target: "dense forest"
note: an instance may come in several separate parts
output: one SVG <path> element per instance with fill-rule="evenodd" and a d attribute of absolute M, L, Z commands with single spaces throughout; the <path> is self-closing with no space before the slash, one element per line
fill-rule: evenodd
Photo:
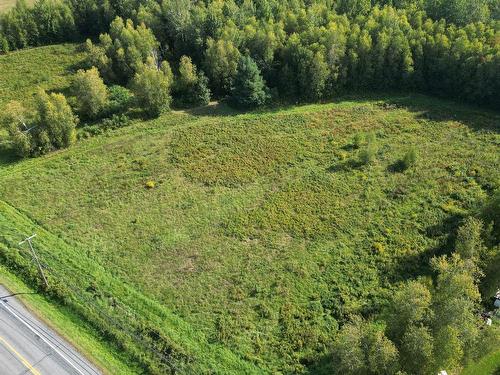
<path fill-rule="evenodd" d="M 497 107 L 500 88 L 500 57 L 499 24 L 500 2 L 496 0 L 414 0 L 337 0 L 305 1 L 247 0 L 243 1 L 139 0 L 40 0 L 31 8 L 22 1 L 0 18 L 0 52 L 59 42 L 92 39 L 99 48 L 93 48 L 94 58 L 88 65 L 97 65 L 106 81 L 125 85 L 149 57 L 153 57 L 158 67 L 164 59 L 177 74 L 182 56 L 188 57 L 205 87 L 206 80 L 214 96 L 221 97 L 233 94 L 238 88 L 250 95 L 253 89 L 257 99 L 241 102 L 244 107 L 261 105 L 269 99 L 293 101 L 317 101 L 330 98 L 345 90 L 368 90 L 411 89 Z M 193 96 L 200 95 L 203 102 L 207 91 L 202 87 L 175 90 L 171 88 L 179 102 L 197 104 Z M 247 77 L 236 79 L 241 64 L 245 64 Z"/>

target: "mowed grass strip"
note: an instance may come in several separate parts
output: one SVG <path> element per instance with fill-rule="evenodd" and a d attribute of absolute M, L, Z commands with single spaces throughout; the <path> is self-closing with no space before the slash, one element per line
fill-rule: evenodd
<path fill-rule="evenodd" d="M 327 355 L 339 323 L 351 313 L 369 314 L 385 304 L 396 282 L 427 273 L 428 258 L 450 249 L 449 235 L 467 213 L 471 212 L 499 185 L 499 115 L 416 95 L 344 100 L 336 103 L 293 107 L 238 115 L 224 109 L 167 114 L 156 120 L 141 122 L 97 138 L 82 141 L 70 149 L 32 160 L 6 164 L 0 174 L 0 193 L 2 199 L 18 209 L 55 236 L 85 249 L 86 256 L 105 270 L 174 313 L 214 345 L 221 345 L 267 372 L 295 372 Z M 374 164 L 361 166 L 354 138 L 358 134 L 374 133 L 378 141 Z M 405 172 L 393 168 L 411 146 L 417 150 L 417 163 Z M 147 181 L 154 181 L 154 188 L 146 188 Z"/>
<path fill-rule="evenodd" d="M 116 356 L 104 368 L 112 369 L 115 362 L 121 360 L 126 369 L 135 373 L 145 373 L 159 374 L 173 370 L 185 373 L 199 373 L 205 371 L 217 371 L 224 374 L 239 373 L 257 373 L 256 368 L 236 356 L 227 348 L 209 343 L 202 333 L 193 329 L 190 325 L 164 307 L 125 284 L 88 256 L 87 252 L 77 241 L 70 244 L 55 236 L 34 222 L 10 205 L 0 201 L 0 260 L 27 281 L 35 281 L 37 272 L 29 255 L 17 242 L 20 235 L 24 233 L 37 233 L 36 247 L 38 255 L 45 267 L 45 273 L 49 281 L 52 302 L 61 304 L 68 313 L 83 320 L 82 325 L 86 325 L 110 347 L 109 352 L 95 347 L 87 350 L 97 350 L 94 354 L 98 360 L 107 355 Z M 163 368 L 155 365 L 159 360 L 167 366 Z M 60 317 L 62 321 L 54 322 L 55 326 L 64 323 L 64 318 Z M 150 361 L 153 357 L 153 366 L 147 366 Z"/>

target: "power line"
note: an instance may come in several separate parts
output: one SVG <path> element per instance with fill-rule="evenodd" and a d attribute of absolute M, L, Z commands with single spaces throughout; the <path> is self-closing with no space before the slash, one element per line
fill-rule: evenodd
<path fill-rule="evenodd" d="M 110 326 L 107 330 L 112 333 L 109 329 L 115 329 L 129 337 L 135 345 L 138 345 L 147 351 L 156 356 L 160 363 L 167 366 L 174 371 L 179 371 L 178 366 L 167 356 L 162 352 L 157 350 L 152 342 L 136 332 L 137 327 L 124 323 L 105 312 L 102 307 L 94 300 L 82 293 L 82 290 L 76 287 L 68 280 L 68 276 L 54 269 L 44 262 L 37 261 L 39 266 L 44 268 L 57 279 L 63 282 L 63 286 L 72 291 L 74 297 L 79 300 L 86 303 L 86 306 L 90 313 L 96 314 Z M 134 311 L 120 303 L 118 299 L 113 296 L 114 302 L 113 307 L 122 311 L 124 315 L 132 316 L 134 321 L 140 321 L 140 316 Z M 50 258 L 53 262 L 61 264 L 61 260 L 50 253 L 46 253 L 45 257 Z M 72 262 L 65 262 L 71 264 L 71 267 L 81 272 L 87 272 Z M 84 304 L 79 307 L 85 309 Z"/>
<path fill-rule="evenodd" d="M 19 243 L 20 246 L 26 242 L 28 242 L 31 252 L 32 256 L 38 267 L 39 272 L 47 288 L 49 287 L 48 282 L 44 273 L 41 265 L 32 243 L 32 239 L 37 236 L 34 233 L 33 235 L 28 237 L 24 240 Z"/>

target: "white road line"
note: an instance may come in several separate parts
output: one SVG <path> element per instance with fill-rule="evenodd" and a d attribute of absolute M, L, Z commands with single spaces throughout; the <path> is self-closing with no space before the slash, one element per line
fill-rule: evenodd
<path fill-rule="evenodd" d="M 33 333 L 43 341 L 55 352 L 80 375 L 87 375 L 82 372 L 62 353 L 47 340 L 28 324 L 25 320 L 10 309 L 6 302 L 2 300 L 3 305 L 5 309 L 22 323 Z"/>

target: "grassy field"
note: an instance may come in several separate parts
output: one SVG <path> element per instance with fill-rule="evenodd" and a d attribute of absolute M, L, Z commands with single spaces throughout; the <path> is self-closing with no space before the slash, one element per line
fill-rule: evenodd
<path fill-rule="evenodd" d="M 0 70 L 2 73 L 2 80 L 0 80 L 0 106 L 2 107 L 11 100 L 18 100 L 23 102 L 30 101 L 39 87 L 49 91 L 63 91 L 68 88 L 71 75 L 76 71 L 81 64 L 85 55 L 78 50 L 78 46 L 74 44 L 62 44 L 58 45 L 27 49 L 4 55 L 0 55 Z"/>
<path fill-rule="evenodd" d="M 468 367 L 463 371 L 462 375 L 498 375 L 500 372 L 500 349 L 489 354 L 482 358 L 479 362 L 472 365 Z"/>
<path fill-rule="evenodd" d="M 15 6 L 17 0 L 0 0 L 0 13 L 1 13 Z M 34 0 L 26 0 L 26 3 L 29 5 L 33 4 L 36 1 Z"/>
<path fill-rule="evenodd" d="M 337 328 L 349 314 L 367 314 L 383 307 L 399 281 L 428 273 L 428 258 L 450 250 L 451 234 L 465 215 L 473 211 L 500 183 L 500 115 L 418 95 L 394 95 L 385 97 L 345 98 L 335 103 L 280 108 L 250 113 L 235 113 L 222 105 L 186 112 L 174 112 L 150 121 L 135 120 L 131 126 L 79 142 L 73 148 L 23 162 L 11 157 L 5 141 L 0 152 L 0 258 L 12 269 L 22 271 L 26 279 L 34 278 L 34 269 L 24 270 L 28 262 L 16 244 L 26 234 L 38 232 L 37 248 L 50 269 L 51 282 L 70 294 L 88 300 L 71 300 L 79 314 L 105 322 L 94 310 L 101 310 L 148 338 L 155 349 L 167 354 L 169 363 L 185 372 L 253 373 L 302 372 L 330 373 L 329 351 Z M 378 148 L 373 165 L 360 165 L 355 135 L 375 134 Z M 68 73 L 80 57 L 73 55 L 53 73 L 48 63 L 46 87 L 65 88 Z M 397 171 L 397 161 L 413 146 L 417 151 L 417 164 L 404 172 Z M 27 51 L 0 57 L 0 66 L 8 66 Z M 129 352 L 140 350 L 131 339 L 115 334 Z M 10 88 L 3 88 L 0 96 L 4 102 L 15 96 Z M 18 77 L 20 91 L 31 91 L 32 84 Z M 147 181 L 154 181 L 155 188 L 146 189 Z"/>

